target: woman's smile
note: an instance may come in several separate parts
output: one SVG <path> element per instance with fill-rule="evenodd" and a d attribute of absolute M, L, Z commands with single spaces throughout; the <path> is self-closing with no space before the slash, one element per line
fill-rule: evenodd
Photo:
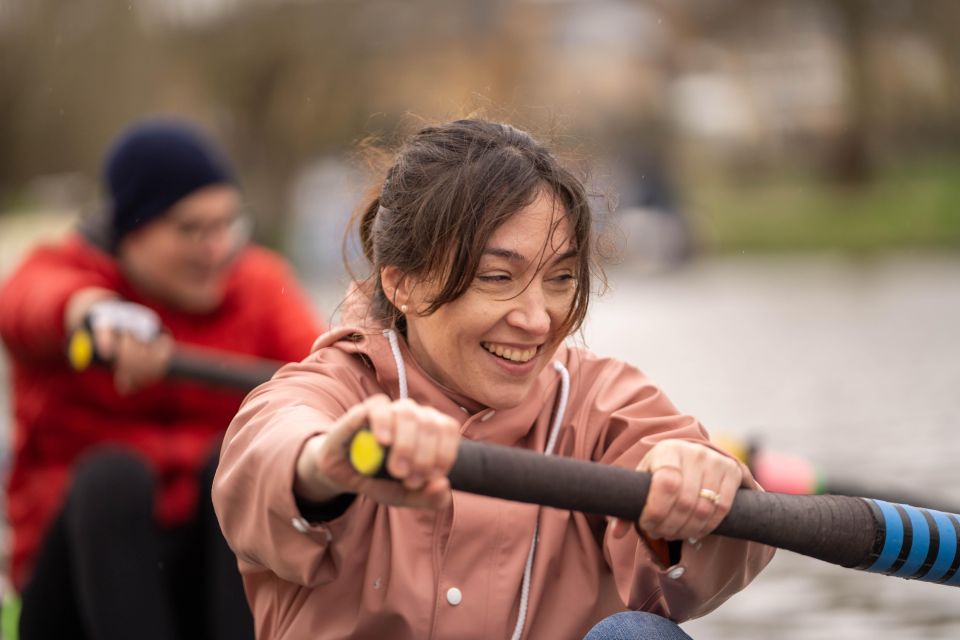
<path fill-rule="evenodd" d="M 537 352 L 540 345 L 535 345 L 527 347 L 521 346 L 515 346 L 501 343 L 491 342 L 481 342 L 481 346 L 489 352 L 502 359 L 517 363 L 526 363 L 533 359 Z"/>

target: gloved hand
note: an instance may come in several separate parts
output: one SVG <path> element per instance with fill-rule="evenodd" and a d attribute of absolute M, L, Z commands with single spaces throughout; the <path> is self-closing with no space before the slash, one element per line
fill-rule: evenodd
<path fill-rule="evenodd" d="M 159 316 L 152 310 L 144 306 L 118 299 L 113 293 L 99 290 L 82 290 L 73 296 L 67 307 L 66 322 L 71 333 L 84 326 L 91 334 L 95 359 L 110 366 L 114 371 L 115 387 L 120 394 L 125 395 L 138 390 L 162 378 L 169 368 L 174 346 L 173 340 L 163 329 Z"/>
<path fill-rule="evenodd" d="M 103 335 L 103 341 L 108 345 L 112 335 L 116 333 L 127 333 L 140 342 L 149 342 L 157 338 L 163 328 L 159 316 L 153 310 L 141 305 L 117 299 L 109 299 L 95 302 L 89 307 L 84 321 L 95 336 Z M 100 349 L 98 343 L 98 351 L 103 356 L 108 349 Z"/>

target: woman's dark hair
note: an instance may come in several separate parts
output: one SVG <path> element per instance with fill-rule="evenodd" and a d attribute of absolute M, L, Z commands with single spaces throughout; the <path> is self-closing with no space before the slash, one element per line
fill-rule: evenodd
<path fill-rule="evenodd" d="M 590 208 L 583 184 L 570 171 L 562 167 L 548 149 L 525 132 L 508 125 L 474 118 L 421 129 L 400 148 L 377 196 L 356 212 L 354 224 L 358 224 L 362 249 L 373 270 L 366 287 L 372 294 L 372 314 L 387 325 L 402 325 L 402 315 L 386 296 L 380 278 L 380 268 L 391 265 L 399 268 L 404 275 L 439 276 L 439 291 L 424 313 L 431 313 L 464 294 L 474 279 L 486 243 L 497 228 L 511 216 L 533 202 L 541 192 L 553 195 L 569 223 L 572 233 L 571 244 L 578 250 L 577 286 L 574 301 L 564 323 L 567 334 L 577 330 L 585 319 L 590 293 L 591 272 L 593 268 Z"/>

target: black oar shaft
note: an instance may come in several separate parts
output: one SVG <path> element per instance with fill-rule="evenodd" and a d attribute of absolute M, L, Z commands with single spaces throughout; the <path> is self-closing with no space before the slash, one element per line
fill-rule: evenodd
<path fill-rule="evenodd" d="M 811 496 L 780 494 L 740 489 L 729 512 L 714 533 L 769 545 L 846 567 L 951 585 L 960 585 L 960 516 L 857 497 L 825 495 Z M 458 456 L 449 475 L 452 488 L 486 496 L 568 510 L 614 516 L 629 520 L 638 519 L 646 501 L 651 479 L 649 474 L 582 460 L 542 455 L 532 451 L 461 439 Z"/>
<path fill-rule="evenodd" d="M 172 356 L 166 373 L 167 377 L 247 391 L 251 390 L 270 379 L 275 372 L 282 366 L 282 362 L 215 349 L 178 345 Z M 80 328 L 73 332 L 68 339 L 66 352 L 71 366 L 78 371 L 86 370 L 91 365 L 107 365 L 111 363 L 97 351 L 92 334 L 88 328 Z"/>
<path fill-rule="evenodd" d="M 480 443 L 461 439 L 457 458 L 449 476 L 453 489 L 516 501 L 532 503 L 564 509 L 615 516 L 626 519 L 638 518 L 649 489 L 649 476 L 620 468 L 594 464 L 586 461 L 552 456 L 544 456 L 528 450 Z"/>
<path fill-rule="evenodd" d="M 462 440 L 457 459 L 449 475 L 453 489 L 515 501 L 531 503 L 562 509 L 614 516 L 629 520 L 637 520 L 645 504 L 650 482 L 650 474 L 581 460 L 543 455 L 527 450 Z M 865 562 L 873 548 L 876 535 L 876 521 L 868 505 L 861 499 L 842 496 L 796 496 L 739 490 L 727 517 L 716 530 L 716 534 L 750 540 L 790 550 L 847 567 L 859 566 Z"/>
<path fill-rule="evenodd" d="M 174 353 L 167 373 L 168 377 L 243 390 L 250 390 L 269 380 L 282 363 L 250 357 L 246 358 L 232 354 L 216 353 L 209 350 L 200 351 L 181 348 Z"/>

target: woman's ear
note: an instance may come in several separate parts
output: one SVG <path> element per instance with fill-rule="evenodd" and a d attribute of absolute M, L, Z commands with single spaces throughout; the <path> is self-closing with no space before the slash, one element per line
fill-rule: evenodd
<path fill-rule="evenodd" d="M 410 289 L 409 280 L 397 266 L 385 266 L 381 268 L 380 275 L 383 290 L 388 300 L 398 309 L 405 313 L 408 307 L 411 293 Z"/>

